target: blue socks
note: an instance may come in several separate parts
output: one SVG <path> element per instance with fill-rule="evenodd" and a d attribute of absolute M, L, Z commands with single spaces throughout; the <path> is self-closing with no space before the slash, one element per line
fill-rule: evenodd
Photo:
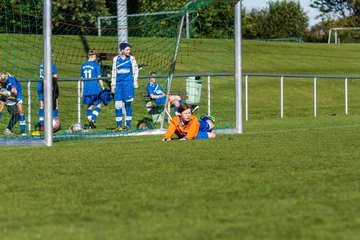
<path fill-rule="evenodd" d="M 92 119 L 92 109 L 87 109 L 87 117 L 88 121 L 91 121 Z"/>
<path fill-rule="evenodd" d="M 92 113 L 92 120 L 95 121 L 96 121 L 97 117 L 99 114 L 101 110 L 100 108 L 96 107 Z"/>
<path fill-rule="evenodd" d="M 26 122 L 25 121 L 25 115 L 23 114 L 21 115 L 20 116 L 20 125 L 21 133 L 25 133 Z"/>
<path fill-rule="evenodd" d="M 44 109 L 39 109 L 39 118 L 40 126 L 44 126 Z"/>

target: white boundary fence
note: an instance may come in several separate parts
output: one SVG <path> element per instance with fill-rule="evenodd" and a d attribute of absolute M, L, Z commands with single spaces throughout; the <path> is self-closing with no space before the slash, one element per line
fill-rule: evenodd
<path fill-rule="evenodd" d="M 248 105 L 249 101 L 248 92 L 248 82 L 250 76 L 257 77 L 279 77 L 280 83 L 280 117 L 283 118 L 284 116 L 284 78 L 308 78 L 313 79 L 313 114 L 315 118 L 317 115 L 317 79 L 321 78 L 324 79 L 337 79 L 344 80 L 344 105 L 345 109 L 344 110 L 346 116 L 348 113 L 348 79 L 360 79 L 360 76 L 346 76 L 324 75 L 313 75 L 291 74 L 270 74 L 248 73 L 244 73 L 243 76 L 245 76 L 245 121 L 248 121 Z"/>
<path fill-rule="evenodd" d="M 317 118 L 317 79 L 338 79 L 344 81 L 344 111 L 346 116 L 348 113 L 348 79 L 360 79 L 360 76 L 346 76 L 324 75 L 315 75 L 293 74 L 279 74 L 257 73 L 242 73 L 245 80 L 244 85 L 245 97 L 244 95 L 245 105 L 245 121 L 249 121 L 249 82 L 252 77 L 266 77 L 279 78 L 280 112 L 280 118 L 284 118 L 284 82 L 288 78 L 305 78 L 313 80 L 313 116 Z M 201 76 L 199 77 L 204 77 L 207 87 L 206 93 L 207 99 L 207 114 L 211 115 L 212 111 L 211 106 L 212 91 L 211 82 L 211 77 L 219 77 L 224 76 L 229 77 L 233 77 L 236 75 L 233 73 L 200 73 L 198 74 L 175 74 L 173 78 L 183 78 Z M 20 79 L 21 82 L 27 82 L 28 100 L 27 102 L 28 106 L 28 115 L 27 119 L 28 123 L 28 130 L 31 131 L 31 121 L 32 117 L 31 108 L 31 83 L 35 83 L 39 81 L 39 79 Z M 78 121 L 81 121 L 81 109 L 80 86 L 81 79 L 77 78 L 73 78 L 61 79 L 59 77 L 58 81 L 74 81 L 78 82 L 77 87 L 77 105 L 78 103 L 77 111 Z M 168 78 L 168 75 L 157 75 L 157 78 Z M 139 76 L 140 79 L 146 79 L 149 77 L 146 75 L 144 76 Z M 82 79 L 86 81 L 93 79 Z M 103 79 L 110 79 L 108 78 L 100 78 Z"/>

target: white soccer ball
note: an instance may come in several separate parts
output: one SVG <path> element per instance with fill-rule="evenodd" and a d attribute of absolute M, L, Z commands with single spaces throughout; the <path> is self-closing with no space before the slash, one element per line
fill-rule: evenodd
<path fill-rule="evenodd" d="M 81 123 L 76 123 L 72 125 L 71 130 L 73 133 L 78 133 L 83 131 L 84 129 L 84 125 Z"/>
<path fill-rule="evenodd" d="M 53 133 L 55 133 L 61 129 L 61 123 L 59 118 L 54 118 L 53 121 Z"/>

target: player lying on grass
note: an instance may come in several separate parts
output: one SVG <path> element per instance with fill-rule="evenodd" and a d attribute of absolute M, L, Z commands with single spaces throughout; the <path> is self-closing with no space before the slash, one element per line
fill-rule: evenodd
<path fill-rule="evenodd" d="M 215 127 L 214 122 L 214 118 L 207 116 L 202 116 L 200 122 L 192 113 L 190 105 L 186 103 L 184 103 L 179 106 L 178 111 L 179 115 L 173 118 L 170 122 L 169 128 L 163 137 L 161 141 L 170 141 L 175 133 L 180 140 L 187 140 L 200 139 L 215 138 L 216 134 L 211 132 L 214 127 Z"/>
<path fill-rule="evenodd" d="M 26 135 L 25 128 L 25 116 L 22 109 L 23 96 L 22 93 L 22 88 L 20 84 L 15 77 L 8 72 L 1 72 L 0 83 L 0 89 L 1 87 L 0 96 L 0 100 L 1 102 L 0 107 L 1 113 L 3 109 L 5 104 L 9 113 L 11 114 L 11 118 L 6 129 L 5 128 L 4 134 L 9 135 L 13 134 L 12 131 L 13 126 L 20 120 L 20 127 L 22 135 Z"/>
<path fill-rule="evenodd" d="M 156 104 L 160 105 L 165 104 L 166 100 L 166 96 L 161 87 L 157 82 L 156 84 L 156 78 L 153 76 L 156 76 L 156 72 L 151 72 L 149 75 L 149 82 L 146 89 L 148 94 L 149 94 L 150 98 L 154 100 Z M 169 103 L 170 105 L 174 105 L 174 114 L 178 116 L 178 108 L 182 102 L 181 97 L 178 95 L 169 95 Z"/>

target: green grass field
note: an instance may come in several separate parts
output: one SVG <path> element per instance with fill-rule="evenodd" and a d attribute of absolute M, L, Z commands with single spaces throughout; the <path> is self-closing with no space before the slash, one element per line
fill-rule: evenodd
<path fill-rule="evenodd" d="M 175 141 L 162 143 L 159 136 L 126 137 L 65 141 L 55 142 L 54 147 L 3 147 L 1 156 L 0 239 L 335 239 L 359 239 L 360 233 L 359 149 L 360 139 L 359 108 L 360 86 L 357 80 L 349 80 L 349 115 L 344 116 L 343 81 L 334 79 L 318 79 L 318 118 L 313 118 L 312 79 L 285 79 L 285 106 L 284 119 L 280 119 L 279 78 L 252 77 L 249 83 L 249 121 L 244 123 L 244 135 L 220 135 L 212 140 L 185 142 Z M 360 75 L 358 45 L 352 44 L 345 45 L 278 43 L 243 41 L 244 72 L 289 73 L 351 75 Z M 179 73 L 232 71 L 233 41 L 198 39 L 182 43 L 178 65 Z M 233 124 L 233 91 L 226 89 L 230 96 L 218 91 L 212 100 L 220 127 Z M 214 79 L 214 85 L 220 89 L 230 82 L 230 78 Z M 212 61 L 213 55 L 219 55 L 219 61 Z"/>
<path fill-rule="evenodd" d="M 136 137 L 59 142 L 52 147 L 3 147 L 1 161 L 0 233 L 2 239 L 348 239 L 358 239 L 360 232 L 359 184 L 360 164 L 358 160 L 360 139 L 359 135 L 360 125 L 357 117 L 324 117 L 315 119 L 294 118 L 290 120 L 253 121 L 244 125 L 245 134 L 239 135 L 219 135 L 217 139 L 187 142 L 174 141 L 166 143 L 160 142 L 160 136 Z"/>

